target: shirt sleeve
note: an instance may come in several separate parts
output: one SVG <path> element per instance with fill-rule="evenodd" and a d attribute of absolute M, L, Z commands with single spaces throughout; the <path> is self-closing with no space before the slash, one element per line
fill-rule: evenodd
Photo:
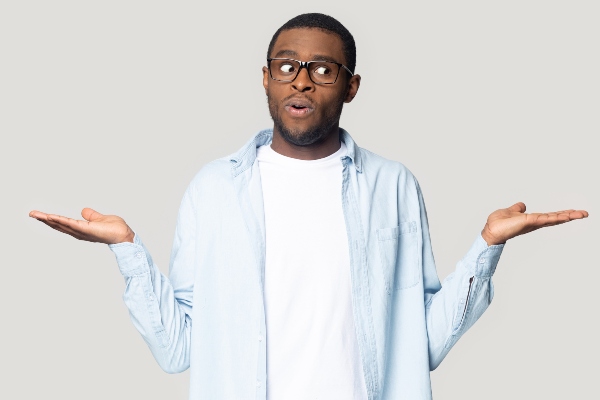
<path fill-rule="evenodd" d="M 138 235 L 136 234 L 133 243 L 123 243 L 108 245 L 116 257 L 120 271 L 125 278 L 126 286 L 123 298 L 130 314 L 131 320 L 146 342 L 161 368 L 170 373 L 182 372 L 189 367 L 192 317 L 191 319 L 193 287 L 195 247 L 194 243 L 195 233 L 195 220 L 193 216 L 193 201 L 189 188 L 181 203 L 171 257 L 169 278 L 162 274 Z"/>
<path fill-rule="evenodd" d="M 493 284 L 491 279 L 505 244 L 489 246 L 479 234 L 465 256 L 458 262 L 455 270 L 440 284 L 437 274 L 431 246 L 427 217 L 424 201 L 420 189 L 417 185 L 419 199 L 422 241 L 422 258 L 424 293 L 428 338 L 430 370 L 434 370 L 442 361 L 459 338 L 472 326 L 488 307 L 493 297 Z"/>

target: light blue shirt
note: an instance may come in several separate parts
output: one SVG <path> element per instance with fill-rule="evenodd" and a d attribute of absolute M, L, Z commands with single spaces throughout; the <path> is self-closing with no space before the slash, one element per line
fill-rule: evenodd
<path fill-rule="evenodd" d="M 236 153 L 209 163 L 195 176 L 184 195 L 179 212 L 168 278 L 161 273 L 137 234 L 134 243 L 110 244 L 126 282 L 124 298 L 134 324 L 144 338 L 158 363 L 166 372 L 175 373 L 190 369 L 190 399 L 233 399 L 264 400 L 266 396 L 266 331 L 263 292 L 265 257 L 265 234 L 261 184 L 256 149 L 272 141 L 272 129 L 259 133 Z M 341 194 L 350 254 L 351 291 L 356 332 L 369 400 L 431 399 L 430 371 L 436 368 L 459 338 L 485 311 L 493 297 L 492 277 L 504 245 L 488 246 L 479 234 L 467 253 L 441 285 L 436 272 L 430 241 L 426 211 L 418 183 L 410 171 L 398 162 L 390 161 L 357 146 L 347 132 L 340 128 L 340 136 L 349 151 L 340 159 L 343 165 Z"/>

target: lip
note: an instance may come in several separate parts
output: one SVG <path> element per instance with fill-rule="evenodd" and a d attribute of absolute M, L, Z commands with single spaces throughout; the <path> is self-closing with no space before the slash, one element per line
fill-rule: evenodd
<path fill-rule="evenodd" d="M 301 117 L 309 114 L 314 111 L 314 106 L 312 102 L 306 98 L 295 97 L 288 100 L 284 103 L 284 109 L 291 115 L 295 117 Z"/>

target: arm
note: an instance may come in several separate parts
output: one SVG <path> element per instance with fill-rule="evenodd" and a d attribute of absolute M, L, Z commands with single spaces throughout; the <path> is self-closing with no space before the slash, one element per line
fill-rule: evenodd
<path fill-rule="evenodd" d="M 83 220 L 76 220 L 60 216 L 31 211 L 30 215 L 53 228 L 81 240 L 108 244 L 116 256 L 120 271 L 125 276 L 126 286 L 123 298 L 128 308 L 134 325 L 142 335 L 160 366 L 165 372 L 174 373 L 184 371 L 189 367 L 189 358 L 193 280 L 195 221 L 193 217 L 193 201 L 188 188 L 181 205 L 171 259 L 170 280 L 161 273 L 139 238 L 119 216 L 106 216 L 88 208 L 82 211 Z"/>
<path fill-rule="evenodd" d="M 493 297 L 494 289 L 491 279 L 506 241 L 516 236 L 547 226 L 555 225 L 589 216 L 586 211 L 565 210 L 553 213 L 535 214 L 525 214 L 525 204 L 518 203 L 509 208 L 498 210 L 490 215 L 482 233 L 478 236 L 468 252 L 458 263 L 455 270 L 440 284 L 436 271 L 431 246 L 426 212 L 422 194 L 417 184 L 419 200 L 422 237 L 422 260 L 427 329 L 428 333 L 430 370 L 435 370 L 460 337 L 472 326 L 488 307 Z"/>
<path fill-rule="evenodd" d="M 195 219 L 193 215 L 193 204 L 189 190 L 184 196 L 179 212 L 177 225 L 170 262 L 169 278 L 164 276 L 153 261 L 150 254 L 136 234 L 134 243 L 122 243 L 108 245 L 115 255 L 121 272 L 125 278 L 126 288 L 123 297 L 125 303 L 128 308 L 133 324 L 143 337 L 161 368 L 168 373 L 184 372 L 189 367 L 192 317 L 193 277 L 193 269 L 195 254 L 194 242 L 195 234 Z"/>
<path fill-rule="evenodd" d="M 482 237 L 478 236 L 465 256 L 457 263 L 455 271 L 446 277 L 442 285 L 438 279 L 431 245 L 426 211 L 420 188 L 418 192 L 419 197 L 422 241 L 422 259 L 425 309 L 428 338 L 430 371 L 436 369 L 459 338 L 469 329 L 488 307 L 493 297 L 493 286 L 491 278 L 503 249 L 504 245 L 488 247 Z"/>

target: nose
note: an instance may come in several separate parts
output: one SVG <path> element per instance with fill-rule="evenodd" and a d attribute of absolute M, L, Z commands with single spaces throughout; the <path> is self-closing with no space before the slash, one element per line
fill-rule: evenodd
<path fill-rule="evenodd" d="M 300 92 L 312 91 L 314 88 L 314 84 L 310 78 L 307 67 L 301 66 L 298 74 L 295 79 L 292 83 L 292 87 L 296 90 Z"/>

